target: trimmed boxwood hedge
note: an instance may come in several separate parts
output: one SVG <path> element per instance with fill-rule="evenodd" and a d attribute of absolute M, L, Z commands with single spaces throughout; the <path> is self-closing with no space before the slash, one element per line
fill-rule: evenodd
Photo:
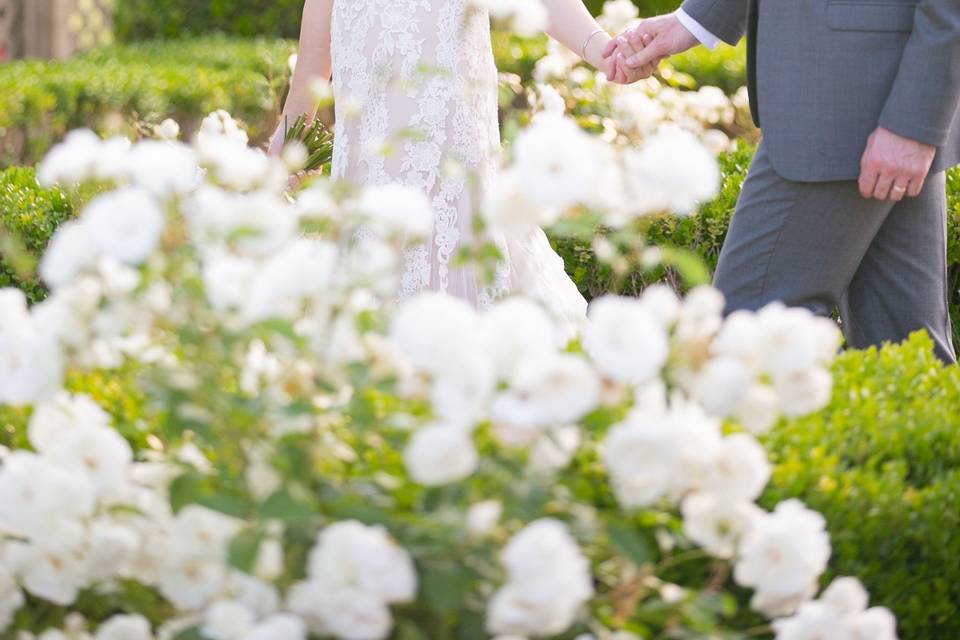
<path fill-rule="evenodd" d="M 291 38 L 298 36 L 304 0 L 245 0 L 242 4 L 232 0 L 118 0 L 114 24 L 115 34 L 119 41 L 126 42 L 157 38 L 180 38 L 215 33 L 244 36 L 275 36 Z M 634 0 L 644 17 L 669 12 L 679 6 L 681 0 Z M 605 0 L 587 0 L 586 4 L 595 13 L 601 11 Z"/>
<path fill-rule="evenodd" d="M 0 65 L 0 164 L 31 164 L 40 159 L 50 146 L 72 128 L 91 127 L 103 134 L 116 133 L 135 135 L 139 127 L 156 123 L 169 116 L 179 120 L 188 134 L 208 112 L 225 108 L 246 123 L 254 140 L 261 141 L 272 130 L 279 104 L 289 78 L 288 57 L 295 49 L 292 41 L 245 41 L 214 37 L 168 44 L 146 43 L 133 46 L 105 48 L 67 60 L 49 62 L 26 60 Z"/>
<path fill-rule="evenodd" d="M 255 143 L 263 142 L 272 129 L 289 80 L 288 58 L 297 49 L 295 40 L 266 40 L 209 36 L 170 42 L 156 40 L 129 45 L 105 47 L 65 61 L 46 62 L 31 60 L 0 65 L 0 165 L 33 164 L 72 127 L 89 126 L 103 134 L 118 133 L 135 136 L 140 130 L 170 116 L 180 121 L 188 135 L 206 114 L 217 108 L 226 109 L 245 122 Z M 663 74 L 673 82 L 684 87 L 713 84 L 732 93 L 744 83 L 744 56 L 742 48 L 724 47 L 714 52 L 699 48 L 673 59 Z M 498 33 L 495 39 L 495 53 L 501 70 L 529 79 L 537 60 L 547 52 L 545 38 L 521 40 Z"/>

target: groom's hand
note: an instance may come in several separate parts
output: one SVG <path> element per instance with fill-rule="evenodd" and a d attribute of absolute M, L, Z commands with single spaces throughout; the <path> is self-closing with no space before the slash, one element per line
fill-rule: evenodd
<path fill-rule="evenodd" d="M 861 163 L 861 174 L 859 180 L 860 191 L 864 198 L 899 201 L 906 196 L 915 197 L 920 194 L 933 162 L 936 154 L 936 148 L 898 135 L 879 126 L 869 138 Z"/>
<path fill-rule="evenodd" d="M 656 68 L 663 59 L 688 50 L 700 43 L 696 38 L 679 20 L 674 13 L 644 20 L 627 34 L 627 38 L 633 43 L 648 43 L 642 49 L 626 60 L 626 66 L 635 69 L 641 69 L 651 67 Z"/>

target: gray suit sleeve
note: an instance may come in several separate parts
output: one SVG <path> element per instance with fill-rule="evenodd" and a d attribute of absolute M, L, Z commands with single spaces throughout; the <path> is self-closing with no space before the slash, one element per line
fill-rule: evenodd
<path fill-rule="evenodd" d="M 698 22 L 706 29 L 729 44 L 736 45 L 744 35 L 746 29 L 748 0 L 685 0 L 681 8 L 692 18 Z"/>
<path fill-rule="evenodd" d="M 899 135 L 927 144 L 940 147 L 948 143 L 951 125 L 960 105 L 960 0 L 921 0 L 916 10 L 913 32 L 908 41 L 893 88 L 880 118 L 879 125 Z"/>

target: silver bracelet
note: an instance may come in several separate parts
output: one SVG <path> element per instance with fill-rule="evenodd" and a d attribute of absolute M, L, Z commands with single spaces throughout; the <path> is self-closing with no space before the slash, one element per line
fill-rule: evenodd
<path fill-rule="evenodd" d="M 592 32 L 586 39 L 583 44 L 581 52 L 581 57 L 586 61 L 586 49 L 589 44 L 593 38 L 597 35 L 601 33 L 605 33 L 604 29 L 600 28 Z"/>

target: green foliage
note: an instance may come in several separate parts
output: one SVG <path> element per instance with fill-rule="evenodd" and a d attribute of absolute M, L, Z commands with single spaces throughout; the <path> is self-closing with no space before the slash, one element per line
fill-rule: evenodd
<path fill-rule="evenodd" d="M 943 367 L 932 354 L 932 341 L 921 333 L 903 345 L 843 354 L 834 367 L 835 383 L 832 404 L 821 413 L 784 424 L 766 440 L 776 470 L 763 503 L 767 508 L 786 498 L 799 497 L 826 517 L 834 548 L 832 575 L 856 575 L 862 579 L 876 604 L 888 606 L 898 615 L 900 636 L 906 640 L 934 640 L 960 637 L 960 538 L 956 536 L 960 522 L 960 367 Z"/>
<path fill-rule="evenodd" d="M 294 37 L 298 36 L 304 0 L 247 0 L 240 6 L 234 0 L 118 0 L 115 21 L 115 35 L 120 42 L 128 42 L 159 38 L 181 38 L 216 33 L 240 36 L 267 36 Z M 657 15 L 676 9 L 681 0 L 634 0 L 642 16 Z M 604 0 L 587 0 L 588 7 L 596 14 L 602 10 Z"/>
<path fill-rule="evenodd" d="M 950 311 L 953 322 L 954 340 L 955 344 L 960 346 L 960 167 L 947 173 L 948 213 L 948 262 L 948 290 L 950 294 Z"/>
<path fill-rule="evenodd" d="M 240 41 L 221 38 L 208 38 L 174 44 L 150 43 L 127 47 L 110 47 L 64 61 L 18 61 L 0 67 L 0 160 L 10 164 L 26 164 L 35 162 L 71 128 L 90 127 L 102 134 L 122 134 L 135 137 L 146 127 L 169 117 L 177 119 L 188 136 L 204 116 L 217 109 L 226 109 L 248 126 L 252 139 L 259 142 L 273 129 L 280 99 L 289 79 L 287 60 L 294 47 L 287 41 Z"/>
<path fill-rule="evenodd" d="M 661 68 L 661 75 L 668 80 L 684 86 L 718 86 L 731 96 L 747 84 L 746 71 L 746 43 L 742 41 L 737 47 L 722 45 L 715 50 L 710 50 L 703 47 L 696 47 L 665 62 Z M 677 78 L 675 74 L 681 74 L 685 79 Z"/>
<path fill-rule="evenodd" d="M 298 35 L 304 0 L 245 0 L 242 5 L 232 0 L 120 0 L 117 4 L 117 11 L 115 19 L 115 35 L 119 41 L 126 42 L 157 38 L 178 38 L 215 33 L 243 36 L 270 36 L 293 37 Z"/>
<path fill-rule="evenodd" d="M 20 287 L 31 302 L 36 302 L 46 294 L 35 273 L 36 263 L 57 227 L 71 217 L 74 209 L 69 199 L 57 189 L 44 189 L 39 186 L 33 169 L 14 167 L 0 173 L 0 240 L 4 240 L 0 248 L 0 287 Z"/>

